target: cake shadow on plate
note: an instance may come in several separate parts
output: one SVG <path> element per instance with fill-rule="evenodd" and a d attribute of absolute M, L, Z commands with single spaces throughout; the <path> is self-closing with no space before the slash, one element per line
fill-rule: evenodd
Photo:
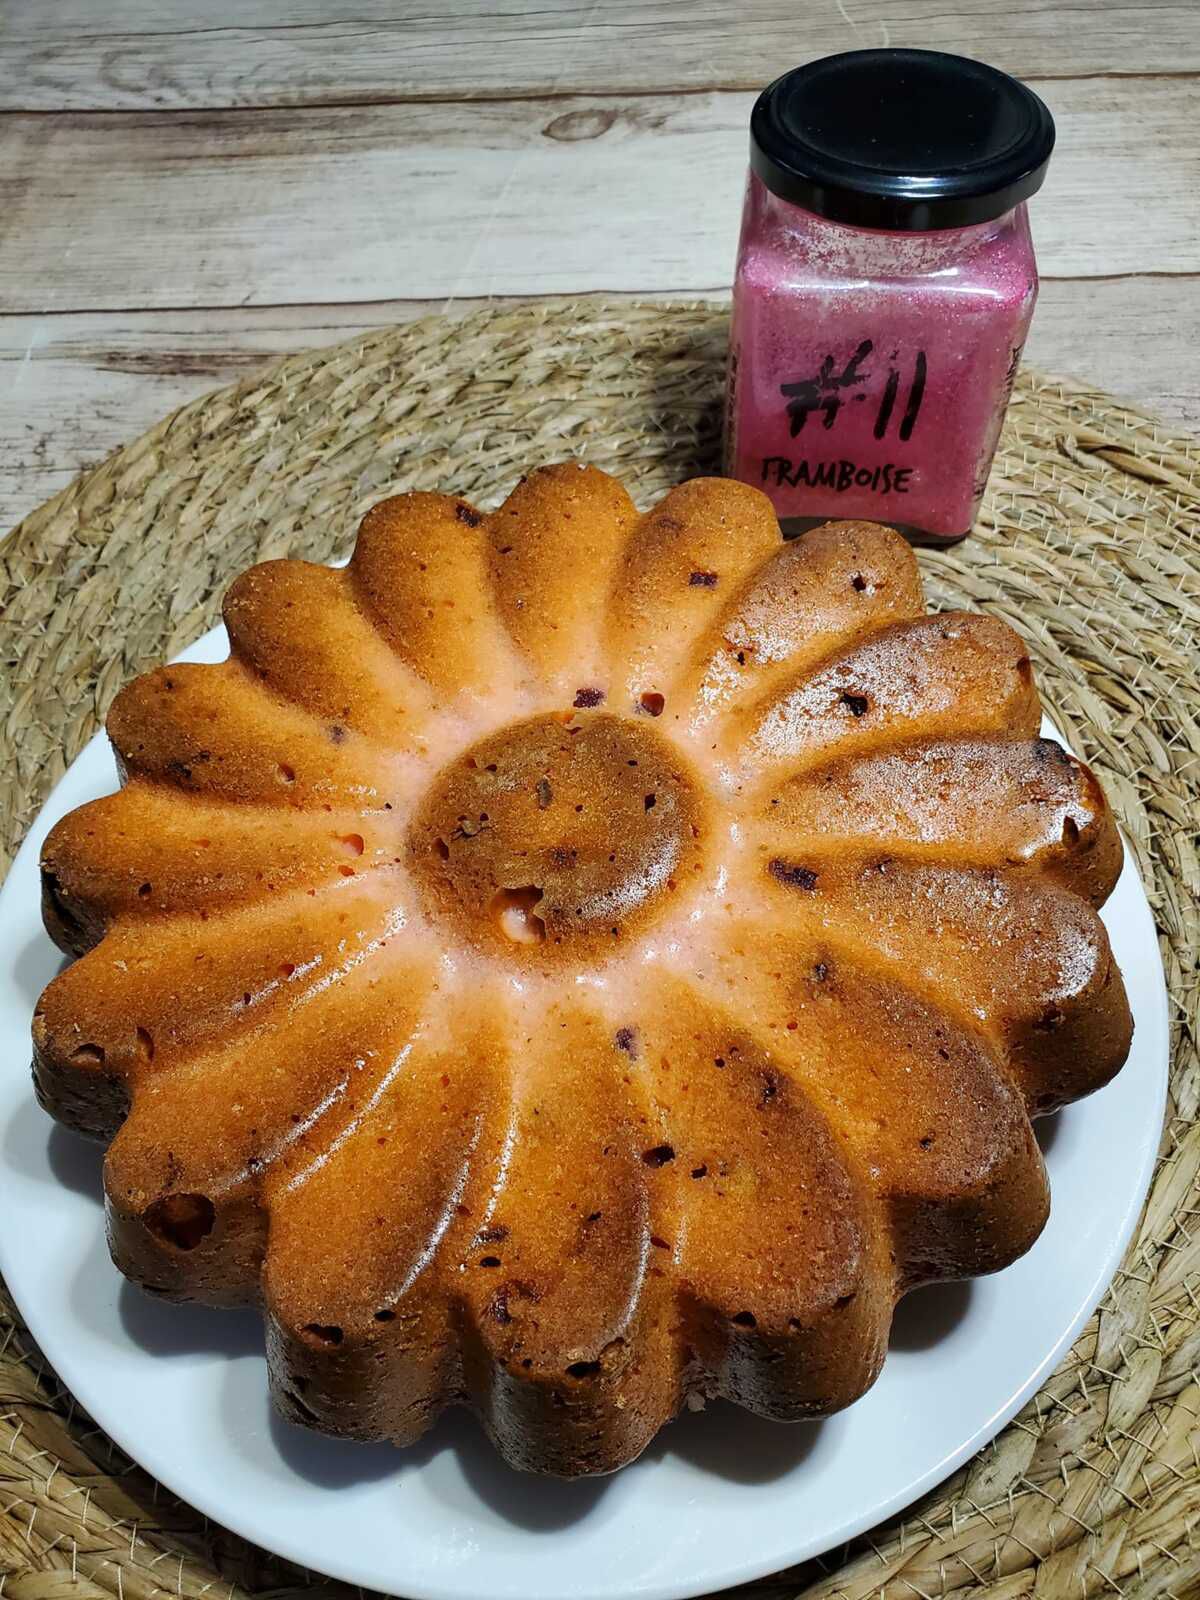
<path fill-rule="evenodd" d="M 322 1489 L 340 1490 L 395 1475 L 398 1489 L 409 1473 L 425 1469 L 446 1453 L 453 1455 L 462 1478 L 434 1473 L 427 1482 L 432 1492 L 450 1495 L 460 1513 L 470 1516 L 473 1499 L 512 1526 L 534 1533 L 553 1533 L 587 1518 L 620 1478 L 620 1473 L 567 1480 L 515 1472 L 497 1455 L 474 1418 L 461 1409 L 446 1412 L 419 1442 L 399 1453 L 387 1445 L 366 1445 L 333 1439 L 290 1424 L 270 1406 L 269 1432 L 273 1446 L 291 1471 Z M 725 1481 L 753 1486 L 775 1481 L 800 1467 L 816 1446 L 824 1425 L 820 1420 L 788 1426 L 771 1422 L 716 1401 L 702 1414 L 686 1412 L 657 1435 L 642 1457 L 648 1464 L 673 1456 Z M 230 1406 L 240 1408 L 240 1396 L 231 1391 Z"/>
<path fill-rule="evenodd" d="M 18 993 L 31 1011 L 40 993 L 49 982 L 67 970 L 72 959 L 60 952 L 43 933 L 39 932 L 37 936 L 29 940 L 16 955 L 11 966 Z"/>

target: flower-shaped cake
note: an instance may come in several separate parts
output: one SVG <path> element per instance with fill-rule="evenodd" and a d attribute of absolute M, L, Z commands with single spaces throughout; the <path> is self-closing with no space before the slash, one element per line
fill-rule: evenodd
<path fill-rule="evenodd" d="M 644 516 L 603 472 L 569 465 L 533 473 L 489 516 L 456 498 L 414 493 L 374 507 L 346 570 L 278 560 L 243 574 L 225 600 L 231 659 L 149 672 L 119 695 L 107 722 L 125 787 L 60 822 L 43 852 L 46 925 L 77 961 L 44 992 L 34 1022 L 39 1097 L 61 1121 L 110 1143 L 105 1175 L 111 1247 L 120 1270 L 161 1296 L 264 1307 L 273 1392 L 288 1417 L 351 1437 L 413 1442 L 447 1404 L 470 1405 L 511 1464 L 568 1475 L 609 1470 L 633 1458 L 688 1397 L 722 1395 L 772 1418 L 795 1419 L 844 1407 L 877 1376 L 896 1298 L 913 1284 L 1002 1268 L 1030 1245 L 1047 1215 L 1046 1178 L 1029 1119 L 1102 1085 L 1126 1057 L 1132 1022 L 1097 911 L 1119 871 L 1120 842 L 1092 774 L 1039 732 L 1039 705 L 1021 640 L 998 619 L 924 612 L 915 559 L 899 536 L 868 523 L 826 525 L 785 546 L 766 497 L 728 480 L 686 482 Z"/>

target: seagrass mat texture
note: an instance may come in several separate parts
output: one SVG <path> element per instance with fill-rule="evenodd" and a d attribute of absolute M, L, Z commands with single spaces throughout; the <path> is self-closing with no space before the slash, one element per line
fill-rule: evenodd
<path fill-rule="evenodd" d="M 1181 441 L 1100 393 L 1027 374 L 1020 379 L 977 534 L 955 549 L 920 556 L 935 604 L 981 607 L 1003 616 L 1028 640 L 1047 707 L 1101 775 L 1136 853 L 1157 919 L 1171 996 L 1174 1051 L 1168 1118 L 1152 1195 L 1132 1249 L 1102 1307 L 1059 1370 L 994 1445 L 909 1513 L 831 1557 L 738 1591 L 741 1595 L 847 1597 L 1190 1596 L 1200 1594 L 1200 1069 L 1196 1047 L 1200 702 L 1194 632 L 1200 619 L 1200 443 Z M 289 554 L 322 560 L 347 552 L 362 511 L 387 491 L 454 488 L 489 506 L 532 464 L 578 455 L 623 476 L 643 504 L 683 477 L 714 468 L 726 321 L 720 307 L 585 303 L 482 310 L 461 320 L 432 318 L 291 358 L 254 378 L 191 403 L 70 486 L 0 544 L 0 850 L 8 860 L 55 780 L 97 727 L 118 685 L 181 648 L 214 622 L 225 583 L 249 562 Z M 211 1526 L 123 1458 L 62 1391 L 0 1294 L 0 1596 L 3 1600 L 350 1595 Z"/>

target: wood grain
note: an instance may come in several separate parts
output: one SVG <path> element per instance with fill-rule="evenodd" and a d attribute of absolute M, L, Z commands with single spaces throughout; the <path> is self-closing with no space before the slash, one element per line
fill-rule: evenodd
<path fill-rule="evenodd" d="M 346 339 L 368 328 L 439 310 L 443 302 L 400 301 L 357 305 L 0 318 L 0 535 L 86 468 L 198 394 L 249 375 L 277 355 Z M 1200 279 L 1131 279 L 1045 282 L 1027 352 L 1031 364 L 1095 383 L 1190 430 L 1200 430 L 1200 371 L 1192 354 L 1200 345 Z"/>
<path fill-rule="evenodd" d="M 751 95 L 723 92 L 684 96 L 405 105 L 353 110 L 26 116 L 2 118 L 0 306 L 19 312 L 441 298 L 604 291 L 711 290 L 731 280 Z M 1043 273 L 1059 276 L 1200 271 L 1200 235 L 1187 199 L 1200 185 L 1194 90 L 1188 79 L 1058 81 L 1046 86 L 1059 121 L 1060 140 L 1047 187 L 1036 203 L 1035 230 Z"/>
<path fill-rule="evenodd" d="M 341 13 L 327 0 L 54 0 L 0 0 L 0 530 L 104 454 L 178 404 L 281 353 L 482 296 L 593 292 L 723 294 L 731 275 L 751 92 L 792 62 L 832 50 L 886 42 L 962 50 L 1033 79 L 1059 118 L 1059 148 L 1033 218 L 1045 280 L 1029 360 L 1093 381 L 1188 427 L 1200 427 L 1200 380 L 1189 353 L 1200 345 L 1200 248 L 1191 202 L 1200 176 L 1194 74 L 1200 69 L 1200 34 L 1194 0 L 1023 0 L 1019 11 L 972 0 L 568 0 L 356 0 Z"/>
<path fill-rule="evenodd" d="M 6 0 L 0 109 L 84 110 L 347 104 L 413 98 L 446 99 L 759 87 L 792 64 L 832 51 L 876 45 L 917 45 L 977 55 L 1021 76 L 1193 72 L 1200 69 L 1200 29 L 1192 0 L 1090 0 L 1026 0 L 1017 11 L 988 0 L 791 0 L 509 0 L 502 8 L 492 0 L 357 0 L 338 16 L 327 0 L 213 0 L 198 8 L 193 0 Z"/>

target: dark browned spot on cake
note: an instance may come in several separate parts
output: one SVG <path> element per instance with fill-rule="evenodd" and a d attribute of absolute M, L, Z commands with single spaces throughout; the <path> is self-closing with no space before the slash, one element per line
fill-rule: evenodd
<path fill-rule="evenodd" d="M 645 811 L 649 811 L 653 809 L 657 802 L 657 796 L 653 793 L 649 793 L 644 796 L 643 807 Z"/>
<path fill-rule="evenodd" d="M 328 734 L 331 742 L 336 745 L 342 744 L 346 738 L 346 728 L 339 724 L 329 725 Z"/>
<path fill-rule="evenodd" d="M 691 1170 L 691 1178 L 698 1180 L 705 1178 L 708 1174 L 708 1168 L 706 1164 L 701 1164 Z"/>
<path fill-rule="evenodd" d="M 296 778 L 295 770 L 289 765 L 285 763 L 280 763 L 277 767 L 277 776 L 282 783 L 289 785 L 295 782 Z"/>
<path fill-rule="evenodd" d="M 863 592 L 867 587 L 867 583 L 864 577 L 860 574 L 855 574 L 851 581 L 851 585 L 854 590 L 858 592 Z"/>
<path fill-rule="evenodd" d="M 712 588 L 716 587 L 719 581 L 719 576 L 716 572 L 696 570 L 689 575 L 689 586 L 694 587 Z"/>
<path fill-rule="evenodd" d="M 444 861 L 448 860 L 450 856 L 450 850 L 448 845 L 443 838 L 438 837 L 434 841 L 434 849 L 439 858 Z"/>
<path fill-rule="evenodd" d="M 757 1325 L 757 1320 L 753 1313 L 747 1310 L 743 1310 L 733 1316 L 732 1321 L 736 1326 L 747 1329 L 754 1329 Z"/>
<path fill-rule="evenodd" d="M 1016 672 L 1022 683 L 1027 685 L 1032 682 L 1033 672 L 1031 660 L 1028 656 L 1023 656 L 1016 662 Z"/>
<path fill-rule="evenodd" d="M 338 1325 L 313 1322 L 305 1325 L 302 1330 L 303 1335 L 311 1342 L 321 1346 L 336 1347 L 342 1344 L 344 1337 L 344 1330 Z"/>
<path fill-rule="evenodd" d="M 589 709 L 601 705 L 605 699 L 605 692 L 595 687 L 582 687 L 577 692 L 572 703 L 575 709 Z"/>
<path fill-rule="evenodd" d="M 473 527 L 479 526 L 482 520 L 482 516 L 466 503 L 458 502 L 455 507 L 455 517 L 468 526 Z"/>
<path fill-rule="evenodd" d="M 72 936 L 77 936 L 83 934 L 83 925 L 67 904 L 63 896 L 59 879 L 55 873 L 43 867 L 42 874 L 43 893 L 66 933 Z"/>
<path fill-rule="evenodd" d="M 602 1369 L 600 1360 L 580 1360 L 569 1364 L 566 1369 L 568 1375 L 578 1380 L 588 1379 L 599 1375 Z"/>
<path fill-rule="evenodd" d="M 675 1159 L 675 1149 L 668 1144 L 661 1144 L 644 1151 L 642 1159 L 646 1165 L 655 1168 L 659 1168 Z"/>
<path fill-rule="evenodd" d="M 1065 1014 L 1061 1008 L 1051 1003 L 1044 1011 L 1042 1015 L 1034 1025 L 1040 1031 L 1050 1032 L 1055 1030 L 1062 1025 L 1065 1020 Z"/>
<path fill-rule="evenodd" d="M 804 866 L 791 864 L 780 858 L 774 858 L 769 862 L 768 869 L 771 876 L 785 886 L 810 891 L 815 890 L 818 880 L 818 872 Z"/>
<path fill-rule="evenodd" d="M 476 1236 L 476 1242 L 480 1245 L 491 1243 L 500 1243 L 509 1237 L 509 1228 L 502 1224 L 493 1224 L 480 1230 Z"/>
<path fill-rule="evenodd" d="M 152 893 L 152 885 L 148 882 L 144 882 L 139 887 L 137 893 L 140 899 L 149 899 Z"/>
<path fill-rule="evenodd" d="M 500 1325 L 510 1325 L 513 1319 L 509 1306 L 509 1290 L 507 1286 L 502 1286 L 494 1295 L 488 1305 L 488 1314 Z"/>
<path fill-rule="evenodd" d="M 840 702 L 849 710 L 850 714 L 856 718 L 862 717 L 869 710 L 869 700 L 867 696 L 848 692 L 843 692 L 840 697 Z"/>
<path fill-rule="evenodd" d="M 144 1027 L 138 1026 L 135 1031 L 135 1037 L 138 1057 L 141 1061 L 148 1064 L 153 1061 L 155 1054 L 155 1045 L 152 1035 Z"/>
<path fill-rule="evenodd" d="M 365 849 L 365 842 L 363 836 L 358 833 L 351 833 L 344 835 L 338 836 L 338 841 L 347 853 L 353 856 L 361 856 Z"/>
<path fill-rule="evenodd" d="M 491 1269 L 499 1268 L 502 1265 L 500 1257 L 493 1255 L 488 1255 L 480 1258 L 478 1265 L 482 1268 Z"/>
<path fill-rule="evenodd" d="M 182 1251 L 192 1251 L 211 1233 L 215 1222 L 215 1209 L 211 1200 L 205 1195 L 193 1193 L 180 1193 L 163 1196 L 142 1212 L 142 1220 L 150 1231 L 162 1241 Z"/>
<path fill-rule="evenodd" d="M 638 705 L 641 712 L 652 717 L 657 717 L 661 715 L 665 706 L 665 698 L 660 692 L 650 691 L 640 694 Z"/>
<path fill-rule="evenodd" d="M 629 1026 L 623 1026 L 617 1030 L 614 1036 L 614 1043 L 617 1049 L 634 1059 L 638 1057 L 637 1037 L 636 1030 Z"/>
<path fill-rule="evenodd" d="M 1068 815 L 1063 819 L 1061 839 L 1064 845 L 1070 847 L 1077 845 L 1080 837 L 1080 829 L 1074 818 Z"/>
<path fill-rule="evenodd" d="M 536 800 L 539 809 L 546 810 L 552 804 L 553 796 L 553 789 L 548 779 L 543 776 L 538 781 L 535 787 Z"/>
<path fill-rule="evenodd" d="M 389 1308 L 381 1308 L 374 1313 L 374 1320 L 380 1323 L 388 1323 L 394 1321 L 396 1315 L 395 1311 Z"/>

